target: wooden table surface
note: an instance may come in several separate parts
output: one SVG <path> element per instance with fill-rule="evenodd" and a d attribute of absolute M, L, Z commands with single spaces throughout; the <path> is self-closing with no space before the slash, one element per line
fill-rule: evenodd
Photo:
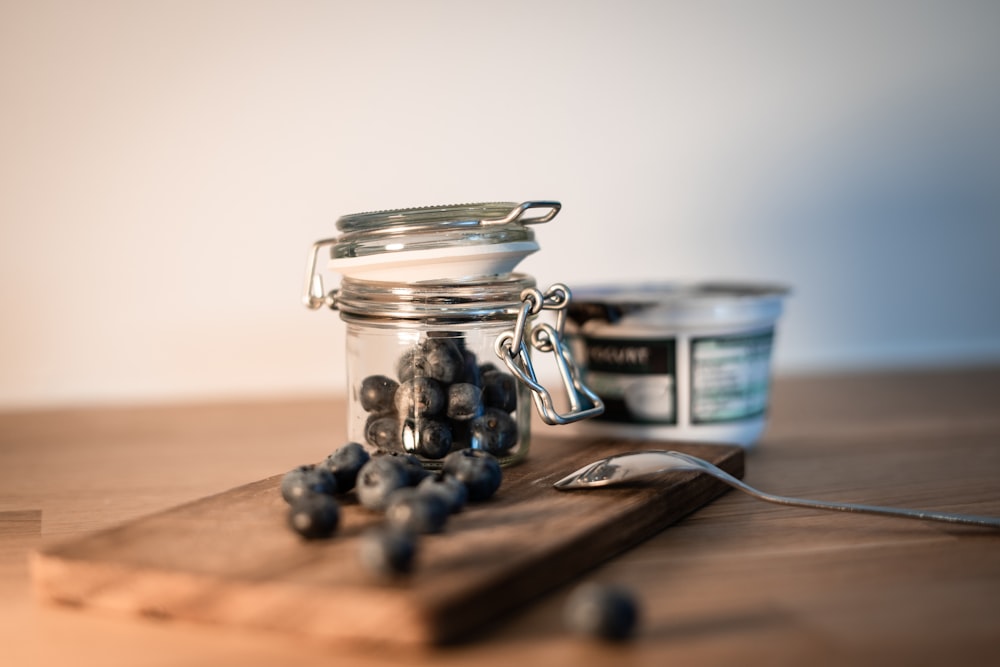
<path fill-rule="evenodd" d="M 1000 532 L 924 522 L 779 507 L 734 492 L 586 575 L 585 579 L 623 583 L 640 593 L 644 618 L 635 640 L 623 645 L 604 645 L 571 637 L 563 630 L 559 614 L 571 586 L 564 586 L 516 612 L 472 642 L 447 648 L 408 650 L 331 646 L 287 636 L 83 611 L 39 602 L 32 593 L 27 561 L 33 549 L 259 479 L 320 457 L 339 443 L 343 406 L 337 397 L 188 405 L 0 412 L 0 665 L 297 665 L 524 665 L 533 664 L 630 665 L 1000 665 Z M 789 495 L 1000 516 L 1000 368 L 777 378 L 769 428 L 759 446 L 746 457 L 746 481 L 763 489 Z"/>

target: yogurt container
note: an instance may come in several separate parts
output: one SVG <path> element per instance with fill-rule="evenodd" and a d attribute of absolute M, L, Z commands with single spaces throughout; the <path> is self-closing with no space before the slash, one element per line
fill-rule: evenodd
<path fill-rule="evenodd" d="M 776 327 L 788 289 L 777 285 L 719 282 L 689 284 L 656 283 L 576 287 L 569 315 L 573 352 L 582 369 L 584 381 L 605 403 L 605 413 L 587 422 L 587 432 L 633 439 L 651 439 L 736 444 L 750 449 L 765 430 L 770 390 L 771 360 Z"/>

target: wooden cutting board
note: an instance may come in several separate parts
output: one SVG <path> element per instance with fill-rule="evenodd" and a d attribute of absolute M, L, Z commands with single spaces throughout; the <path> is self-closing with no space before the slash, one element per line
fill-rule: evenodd
<path fill-rule="evenodd" d="M 110 609 L 159 618 L 174 618 L 309 635 L 320 639 L 433 644 L 466 639 L 502 614 L 640 542 L 716 498 L 729 487 L 702 473 L 675 473 L 636 485 L 572 492 L 555 491 L 550 484 L 586 463 L 610 454 L 637 449 L 676 449 L 710 460 L 737 477 L 743 474 L 744 457 L 741 448 L 726 445 L 536 439 L 527 463 L 505 470 L 504 482 L 495 497 L 452 516 L 443 534 L 422 537 L 416 571 L 405 581 L 382 585 L 367 578 L 358 561 L 358 535 L 381 518 L 356 504 L 352 495 L 345 496 L 338 535 L 327 541 L 304 542 L 285 525 L 286 506 L 279 493 L 281 474 L 33 553 L 31 574 L 42 597 L 78 607 Z"/>

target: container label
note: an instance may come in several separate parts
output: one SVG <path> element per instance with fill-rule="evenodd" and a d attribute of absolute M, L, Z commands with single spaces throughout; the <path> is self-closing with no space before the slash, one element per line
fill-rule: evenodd
<path fill-rule="evenodd" d="M 730 422 L 763 415 L 767 410 L 770 379 L 770 362 L 774 333 L 773 329 L 746 335 L 693 338 L 690 343 L 691 399 L 691 424 L 699 424 Z"/>
<path fill-rule="evenodd" d="M 595 419 L 616 422 L 662 424 L 676 424 L 677 416 L 676 377 L 676 339 L 617 339 L 584 337 L 586 356 L 586 384 L 601 397 L 605 404 L 605 412 Z"/>

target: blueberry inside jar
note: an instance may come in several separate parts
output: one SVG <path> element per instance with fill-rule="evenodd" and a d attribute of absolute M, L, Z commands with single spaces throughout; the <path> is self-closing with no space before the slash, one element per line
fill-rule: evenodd
<path fill-rule="evenodd" d="M 389 451 L 414 455 L 428 468 L 438 468 L 449 453 L 464 449 L 480 449 L 494 455 L 504 465 L 516 464 L 527 455 L 530 440 L 531 402 L 530 390 L 507 369 L 495 352 L 498 335 L 510 331 L 519 313 L 521 292 L 535 284 L 528 276 L 514 275 L 482 281 L 391 286 L 345 279 L 338 295 L 338 308 L 347 325 L 347 357 L 349 396 L 349 439 L 362 443 L 370 452 Z"/>

